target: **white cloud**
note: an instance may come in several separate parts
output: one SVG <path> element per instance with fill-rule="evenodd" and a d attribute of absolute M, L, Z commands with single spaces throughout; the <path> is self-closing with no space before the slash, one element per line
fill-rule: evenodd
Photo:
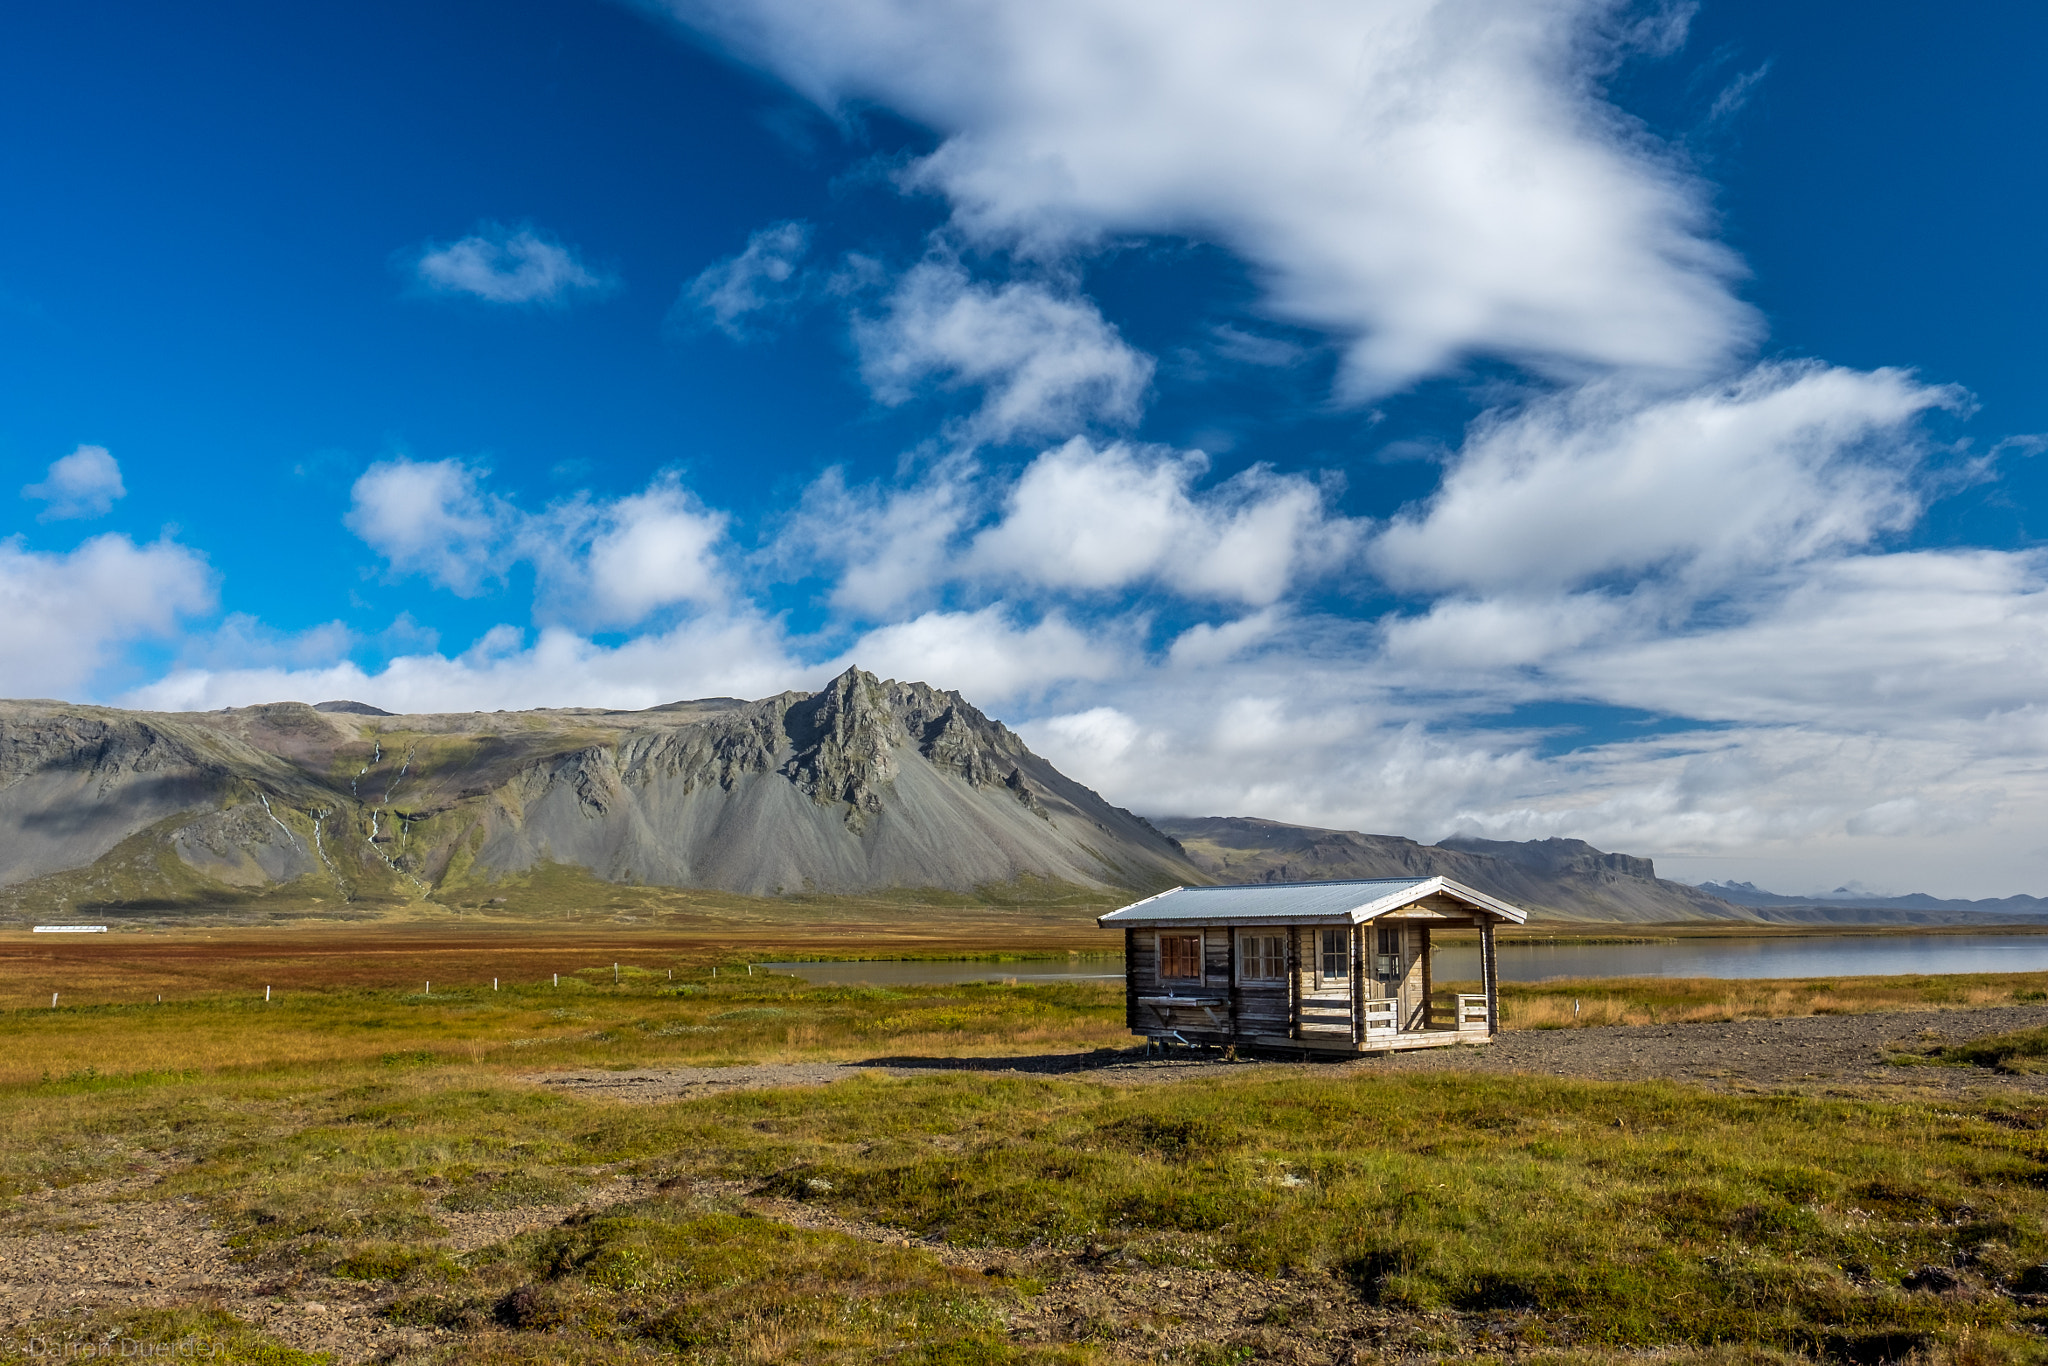
<path fill-rule="evenodd" d="M 373 671 L 344 660 L 324 667 L 184 668 L 124 696 L 122 705 L 166 711 L 206 710 L 271 701 L 353 698 L 397 712 L 443 712 L 573 706 L 637 709 L 703 695 L 761 697 L 792 687 L 818 687 L 830 674 L 791 661 L 773 624 L 750 614 L 701 618 L 607 648 L 562 628 L 544 628 L 530 647 L 516 627 L 498 626 L 462 655 L 421 654 L 402 656 Z"/>
<path fill-rule="evenodd" d="M 1791 890 L 1833 886 L 1855 877 L 1946 895 L 2005 895 L 2048 887 L 2037 813 L 2048 799 L 2048 706 L 1930 718 L 1904 697 L 1895 720 L 1878 727 L 1865 715 L 1668 730 L 1552 753 L 1541 730 L 1474 727 L 1465 702 L 1395 686 L 1349 624 L 1303 619 L 1256 653 L 1194 669 L 1134 667 L 1097 683 L 1060 689 L 1011 722 L 1038 752 L 1124 806 L 1159 815 L 1241 814 L 1432 840 L 1459 832 L 1509 839 L 1575 838 L 1664 860 L 1660 871 L 1692 880 L 1732 875 Z M 2022 688 L 2028 661 L 2021 658 L 2004 673 L 2010 687 Z"/>
<path fill-rule="evenodd" d="M 793 221 L 775 224 L 751 234 L 743 252 L 705 269 L 684 290 L 677 308 L 686 304 L 708 316 L 715 326 L 738 341 L 750 335 L 748 325 L 757 315 L 778 310 L 792 303 L 800 292 L 799 265 L 810 244 L 810 225 Z"/>
<path fill-rule="evenodd" d="M 429 243 L 416 260 L 412 270 L 418 282 L 434 292 L 469 295 L 492 303 L 511 305 L 558 305 L 580 295 L 602 295 L 616 286 L 615 280 L 586 266 L 571 249 L 530 228 L 510 229 L 491 224 L 479 232 L 447 244 Z"/>
<path fill-rule="evenodd" d="M 728 593 L 716 556 L 729 519 L 705 508 L 670 474 L 659 476 L 642 493 L 609 501 L 580 497 L 531 515 L 482 487 L 488 472 L 455 460 L 424 462 L 401 459 L 374 463 L 355 483 L 346 525 L 400 573 L 418 573 L 462 596 L 476 596 L 521 560 L 535 565 L 540 614 L 591 628 L 635 626 L 660 609 L 685 604 L 711 606 L 723 603 Z"/>
<path fill-rule="evenodd" d="M 0 644 L 0 696 L 72 696 L 133 642 L 173 635 L 183 618 L 211 610 L 214 602 L 214 576 L 200 555 L 167 539 L 140 546 L 122 535 L 101 535 L 62 555 L 28 551 L 18 539 L 0 541 Z"/>
<path fill-rule="evenodd" d="M 813 566 L 835 575 L 829 601 L 842 611 L 867 618 L 919 602 L 950 586 L 980 593 L 1105 595 L 1149 587 L 1190 599 L 1266 605 L 1354 560 L 1364 525 L 1330 511 L 1323 487 L 1307 478 L 1254 467 L 1206 489 L 1197 486 L 1208 465 L 1203 453 L 1075 438 L 1038 456 L 1011 480 L 957 454 L 910 482 L 848 488 L 841 470 L 829 470 L 807 490 L 801 508 L 781 528 L 773 554 L 783 567 Z"/>
<path fill-rule="evenodd" d="M 498 548 L 516 514 L 503 500 L 482 492 L 481 483 L 487 472 L 453 459 L 427 462 L 398 459 L 373 463 L 352 487 L 352 506 L 344 521 L 350 530 L 389 561 L 396 573 L 418 573 L 464 597 L 474 596 L 508 566 Z"/>
<path fill-rule="evenodd" d="M 1908 477 L 1922 450 L 1911 424 L 1930 408 L 1961 405 L 1957 391 L 1924 385 L 1896 370 L 1861 372 L 1816 366 L 1762 366 L 1726 385 L 1670 398 L 1648 399 L 1626 387 L 1595 384 L 1480 421 L 1425 507 L 1396 519 L 1372 544 L 1371 561 L 1397 587 L 1541 592 L 1607 577 L 1675 567 L 1706 581 L 1859 545 L 1879 532 L 1908 525 L 1920 509 Z"/>
<path fill-rule="evenodd" d="M 1555 374 L 1611 369 L 1695 377 L 1711 372 L 1758 335 L 1755 314 L 1728 292 L 1738 262 L 1709 238 L 1703 190 L 1597 94 L 1600 72 L 1647 31 L 1616 26 L 1607 0 L 1305 0 L 1275 9 L 1223 0 L 1048 0 L 1028 7 L 988 0 L 946 5 L 896 0 L 667 0 L 670 11 L 828 108 L 874 100 L 940 131 L 945 141 L 905 177 L 950 199 L 955 225 L 974 240 L 1049 255 L 1135 233 L 1197 236 L 1232 248 L 1254 267 L 1274 316 L 1330 334 L 1347 346 L 1342 388 L 1353 397 L 1394 390 L 1476 353 L 1508 357 Z"/>
<path fill-rule="evenodd" d="M 882 402 L 897 406 L 918 395 L 928 380 L 946 387 L 974 386 L 983 390 L 983 403 L 962 432 L 971 441 L 1005 441 L 1032 436 L 1061 435 L 1099 423 L 1120 427 L 1137 421 L 1155 363 L 1126 344 L 1091 301 L 1034 282 L 1014 281 L 999 286 L 973 281 L 955 261 L 929 260 L 909 269 L 898 282 L 879 315 L 857 318 L 853 327 L 864 379 Z"/>
<path fill-rule="evenodd" d="M 97 518 L 111 511 L 112 503 L 127 494 L 118 464 L 105 447 L 84 444 L 50 464 L 44 481 L 23 487 L 21 496 L 49 504 L 38 516 L 38 521 Z"/>
<path fill-rule="evenodd" d="M 2048 676 L 2048 557 L 2036 552 L 1957 550 L 1851 556 L 1808 567 L 1723 617 L 1682 633 L 1643 629 L 1549 661 L 1552 686 L 1589 697 L 1666 714 L 1752 723 L 1798 723 L 1910 736 L 1944 721 L 1975 722 L 2022 714 L 2042 701 L 2041 679 Z"/>
<path fill-rule="evenodd" d="M 1275 601 L 1303 578 L 1334 568 L 1351 552 L 1359 526 L 1327 512 L 1322 491 L 1307 479 L 1256 466 L 1207 491 L 1193 490 L 1207 463 L 1201 454 L 1119 443 L 1098 449 L 1082 437 L 1037 457 L 1006 495 L 1001 519 L 976 537 L 966 564 L 976 572 L 1056 590 L 1103 591 L 1151 581 L 1185 595 L 1263 605 Z"/>
<path fill-rule="evenodd" d="M 360 643 L 354 632 L 342 621 L 330 621 L 296 632 L 281 631 L 244 612 L 231 612 L 210 632 L 186 635 L 180 654 L 184 666 L 210 665 L 243 668 L 261 664 L 300 666 L 324 663 L 346 654 Z"/>
<path fill-rule="evenodd" d="M 1441 599 L 1422 616 L 1389 618 L 1384 624 L 1383 642 L 1386 661 L 1418 680 L 1434 676 L 1445 691 L 1467 692 L 1476 683 L 1497 688 L 1501 681 L 1484 670 L 1511 670 L 1548 661 L 1616 628 L 1629 618 L 1629 603 L 1595 593 L 1510 599 Z"/>
<path fill-rule="evenodd" d="M 1168 652 L 1169 663 L 1178 668 L 1196 668 L 1223 663 L 1253 648 L 1273 635 L 1285 622 L 1284 613 L 1271 606 L 1236 620 L 1218 624 L 1201 623 L 1189 628 L 1173 641 Z"/>
<path fill-rule="evenodd" d="M 579 505 L 534 519 L 522 533 L 531 558 L 555 579 L 546 588 L 553 608 L 587 626 L 633 626 L 659 610 L 685 603 L 707 608 L 724 603 L 729 591 L 716 554 L 729 520 L 723 513 L 708 511 L 672 475 L 660 477 L 642 493 L 599 505 Z"/>
<path fill-rule="evenodd" d="M 1130 652 L 1116 641 L 1091 637 L 1055 612 L 1026 629 L 1013 625 L 1005 607 L 992 606 L 973 612 L 933 612 L 865 633 L 832 667 L 835 672 L 853 663 L 880 674 L 957 690 L 981 704 L 1000 704 L 1038 695 L 1073 680 L 1103 680 L 1129 668 Z"/>
<path fill-rule="evenodd" d="M 924 596 L 950 577 L 955 541 L 978 512 L 977 470 L 962 456 L 943 462 L 916 482 L 905 485 L 848 487 L 842 469 L 830 468 L 805 490 L 800 506 L 778 535 L 775 554 L 787 566 L 816 561 L 836 576 L 829 595 L 830 604 L 841 611 L 871 618 Z"/>

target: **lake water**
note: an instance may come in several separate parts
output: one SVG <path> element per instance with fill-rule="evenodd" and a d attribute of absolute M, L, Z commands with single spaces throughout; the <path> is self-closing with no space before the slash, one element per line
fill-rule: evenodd
<path fill-rule="evenodd" d="M 1929 935 L 1921 936 L 1812 936 L 1796 938 L 1703 938 L 1644 944 L 1554 944 L 1502 942 L 1498 954 L 1499 974 L 1504 981 L 1535 981 L 1563 977 L 1828 978 L 1842 976 L 2048 971 L 2048 935 Z M 792 973 L 818 984 L 894 986 L 1014 979 L 1021 983 L 1122 978 L 1121 957 L 1092 957 L 998 963 L 947 961 L 795 962 L 756 965 L 767 970 Z M 1453 942 L 1437 949 L 1433 976 L 1440 981 L 1477 980 L 1480 975 L 1478 944 Z"/>

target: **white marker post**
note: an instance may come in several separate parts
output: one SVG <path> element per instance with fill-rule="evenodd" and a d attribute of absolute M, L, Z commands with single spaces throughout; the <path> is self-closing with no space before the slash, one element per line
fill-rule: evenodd
<path fill-rule="evenodd" d="M 271 987 L 266 985 L 264 1001 L 269 1004 L 271 998 Z"/>

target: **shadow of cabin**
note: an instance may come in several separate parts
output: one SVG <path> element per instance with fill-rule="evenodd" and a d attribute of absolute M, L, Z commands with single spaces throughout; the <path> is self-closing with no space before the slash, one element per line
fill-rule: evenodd
<path fill-rule="evenodd" d="M 1494 927 L 1526 922 L 1525 911 L 1445 877 L 1176 888 L 1102 916 L 1098 924 L 1125 932 L 1127 1020 L 1132 1032 L 1157 1042 L 1357 1053 L 1489 1042 L 1500 1026 Z M 1473 928 L 1481 932 L 1483 993 L 1437 996 L 1432 986 L 1432 930 Z"/>

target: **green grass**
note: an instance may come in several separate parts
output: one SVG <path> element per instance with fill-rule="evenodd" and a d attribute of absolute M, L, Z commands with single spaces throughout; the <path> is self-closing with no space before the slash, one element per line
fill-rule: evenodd
<path fill-rule="evenodd" d="M 1966 1044 L 1944 1047 L 1935 1052 L 1929 1060 L 1941 1063 L 1989 1068 L 2009 1074 L 2022 1075 L 2048 1072 L 2048 1028 L 2036 1028 L 1983 1038 Z"/>
<path fill-rule="evenodd" d="M 1727 1099 L 1659 1085 L 1602 1085 L 1523 1078 L 1415 1076 L 1361 1080 L 1302 1074 L 1130 1088 L 961 1073 L 900 1080 L 870 1074 L 826 1088 L 744 1092 L 670 1106 L 618 1106 L 506 1085 L 471 1067 L 307 1079 L 173 1081 L 126 1093 L 15 1088 L 1 1097 L 10 1165 L 42 1153 L 46 1165 L 16 1178 L 62 1181 L 151 1150 L 199 1154 L 163 1191 L 202 1198 L 229 1224 L 238 1255 L 270 1271 L 319 1271 L 394 1285 L 398 1318 L 559 1333 L 738 1360 L 866 1359 L 890 1341 L 951 1342 L 1001 1361 L 1000 1311 L 1027 1291 L 952 1272 L 927 1255 L 749 1218 L 731 1203 L 687 1195 L 613 1208 L 455 1261 L 429 1248 L 443 1213 L 480 1188 L 506 1203 L 558 1201 L 597 1170 L 666 1178 L 677 1189 L 722 1179 L 964 1246 L 1076 1254 L 1094 1243 L 1142 1266 L 1220 1268 L 1288 1282 L 1322 1277 L 1362 1304 L 1406 1316 L 1533 1314 L 1557 1344 L 1622 1351 L 1674 1343 L 1816 1352 L 1867 1342 L 1995 1344 L 1998 1360 L 2040 1360 L 2031 1311 L 2007 1294 L 2048 1258 L 2048 1110 L 2000 1101 L 1940 1114 L 1920 1105 L 1802 1098 Z M 1946 1295 L 1907 1288 L 1926 1265 L 1958 1278 Z"/>
<path fill-rule="evenodd" d="M 1256 1332 L 1195 1343 L 1173 1360 L 1246 1361 L 1280 1352 L 1337 1306 L 1419 1360 L 1475 1349 L 1510 1329 L 1521 1360 L 1596 1360 L 1672 1348 L 1686 1361 L 1876 1359 L 1918 1351 L 1925 1362 L 2040 1362 L 2048 1308 L 2048 1104 L 2016 1095 L 1963 1102 L 1815 1096 L 1727 1097 L 1668 1085 L 1294 1067 L 1143 1086 L 953 1071 L 898 1078 L 867 1071 L 825 1087 L 734 1092 L 666 1105 L 628 1105 L 524 1085 L 515 1075 L 554 1068 L 1061 1051 L 1124 1039 L 1116 984 L 818 989 L 791 978 L 627 968 L 613 987 L 609 963 L 564 976 L 562 987 L 295 991 L 266 1006 L 244 993 L 171 1004 L 0 1012 L 0 1200 L 141 1167 L 166 1169 L 151 1198 L 194 1198 L 220 1223 L 236 1256 L 274 1282 L 327 1275 L 377 1294 L 389 1320 L 453 1333 L 423 1359 L 508 1362 L 666 1358 L 708 1362 L 1082 1362 L 1121 1359 L 1130 1343 L 1079 1320 L 1057 1348 L 1013 1343 L 1005 1325 L 1083 1265 L 1135 1278 L 1215 1273 L 1269 1288 L 1272 1317 Z M 754 1198 L 784 1200 L 975 1255 L 957 1259 L 759 1216 Z M 2048 1053 L 2048 1031 L 2025 1031 L 1931 1054 L 1927 1061 L 2027 1072 Z M 440 1243 L 453 1221 L 476 1212 L 543 1209 L 542 1228 L 458 1257 Z M 249 1327 L 214 1319 L 230 1360 L 299 1362 Z M 633 1201 L 574 1212 L 622 1174 L 641 1180 Z M 125 1334 L 143 1319 L 115 1316 L 50 1329 Z"/>
<path fill-rule="evenodd" d="M 284 1347 L 224 1311 L 196 1308 L 118 1312 L 97 1316 L 89 1323 L 59 1319 L 41 1320 L 18 1326 L 6 1337 L 0 1337 L 0 1366 L 106 1358 L 121 1360 L 201 1361 L 222 1363 L 226 1366 L 327 1366 L 329 1358 Z"/>
<path fill-rule="evenodd" d="M 127 1086 L 149 1076 L 247 1071 L 335 1062 L 375 1061 L 390 1068 L 481 1061 L 526 1069 L 720 1063 L 796 1057 L 859 1059 L 889 1054 L 1015 1053 L 1129 1046 L 1120 984 L 1087 981 L 1010 986 L 1000 981 L 896 988 L 814 987 L 784 974 L 726 972 L 714 979 L 704 967 L 686 966 L 672 982 L 665 969 L 625 966 L 615 987 L 609 962 L 562 973 L 558 982 L 519 983 L 417 986 L 410 990 L 280 990 L 266 1003 L 260 990 L 143 1004 L 108 1004 L 0 1011 L 0 1083 L 56 1080 L 73 1087 Z"/>

